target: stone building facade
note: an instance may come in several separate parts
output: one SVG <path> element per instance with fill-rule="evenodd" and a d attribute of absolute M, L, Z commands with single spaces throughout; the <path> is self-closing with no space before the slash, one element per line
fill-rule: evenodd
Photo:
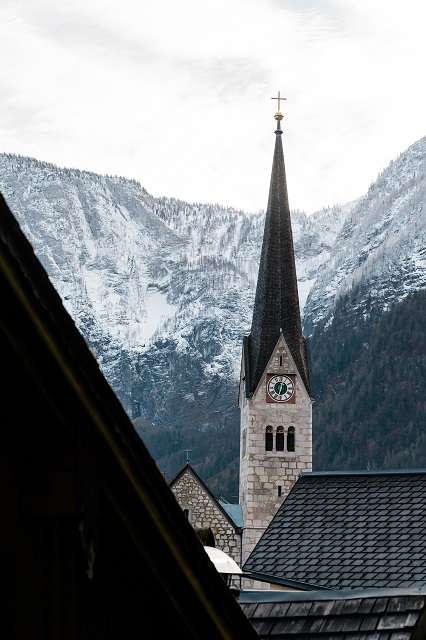
<path fill-rule="evenodd" d="M 227 505 L 217 499 L 210 491 L 206 485 L 191 466 L 187 464 L 179 473 L 171 483 L 170 486 L 179 504 L 184 511 L 189 521 L 195 530 L 210 529 L 214 537 L 215 547 L 223 551 L 233 558 L 241 566 L 241 549 L 242 533 L 241 522 L 235 522 L 225 509 L 231 507 L 235 509 L 238 505 Z"/>

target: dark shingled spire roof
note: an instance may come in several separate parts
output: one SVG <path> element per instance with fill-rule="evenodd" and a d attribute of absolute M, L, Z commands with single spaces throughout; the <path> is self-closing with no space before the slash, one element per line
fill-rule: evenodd
<path fill-rule="evenodd" d="M 309 394 L 310 391 L 306 343 L 302 333 L 294 252 L 282 142 L 282 130 L 278 121 L 268 203 L 251 330 L 250 335 L 244 339 L 244 354 L 246 385 L 246 395 L 250 398 L 258 384 L 280 335 L 281 330 Z"/>

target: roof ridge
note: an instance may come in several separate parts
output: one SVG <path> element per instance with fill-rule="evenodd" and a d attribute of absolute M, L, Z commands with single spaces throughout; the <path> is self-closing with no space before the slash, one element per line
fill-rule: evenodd
<path fill-rule="evenodd" d="M 381 475 L 405 475 L 426 474 L 426 468 L 421 468 L 415 469 L 391 469 L 369 470 L 354 470 L 312 471 L 301 470 L 301 476 L 306 477 L 315 477 L 338 476 L 357 476 L 366 475 L 370 476 Z"/>
<path fill-rule="evenodd" d="M 426 587 L 380 587 L 366 588 L 365 587 L 350 589 L 337 589 L 300 591 L 268 590 L 259 590 L 241 591 L 238 598 L 239 602 L 243 603 L 256 602 L 281 602 L 331 600 L 336 600 L 369 599 L 381 597 L 394 597 L 401 596 L 405 597 L 418 596 L 422 596 L 426 597 Z"/>

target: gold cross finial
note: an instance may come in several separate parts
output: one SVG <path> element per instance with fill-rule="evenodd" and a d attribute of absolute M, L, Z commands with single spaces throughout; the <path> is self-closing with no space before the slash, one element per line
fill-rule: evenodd
<path fill-rule="evenodd" d="M 277 129 L 278 130 L 280 130 L 280 122 L 283 118 L 283 116 L 280 110 L 280 102 L 286 100 L 286 98 L 282 97 L 281 98 L 280 91 L 278 91 L 278 95 L 279 96 L 270 98 L 278 101 L 278 110 L 274 117 L 277 122 L 278 122 Z"/>
<path fill-rule="evenodd" d="M 278 112 L 280 112 L 280 103 L 282 100 L 286 100 L 286 98 L 282 97 L 281 98 L 280 91 L 278 91 L 278 95 L 277 97 L 273 97 L 270 99 L 277 100 L 278 102 Z"/>

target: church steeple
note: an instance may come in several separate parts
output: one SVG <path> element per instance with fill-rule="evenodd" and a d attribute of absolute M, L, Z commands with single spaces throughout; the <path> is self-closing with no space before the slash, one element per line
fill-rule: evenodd
<path fill-rule="evenodd" d="M 275 116 L 277 123 L 275 134 L 275 146 L 263 240 L 251 330 L 250 334 L 244 341 L 245 380 L 246 396 L 250 398 L 256 389 L 281 332 L 286 342 L 306 388 L 309 394 L 309 375 L 305 340 L 302 333 L 293 242 L 282 141 L 281 121 L 283 117 L 279 109 Z"/>
<path fill-rule="evenodd" d="M 275 146 L 268 203 L 251 330 L 250 335 L 244 339 L 239 401 L 241 416 L 240 445 L 240 499 L 244 520 L 242 547 L 243 561 L 247 558 L 301 472 L 312 468 L 312 401 L 310 396 L 309 375 L 305 341 L 302 333 L 294 251 L 282 143 L 281 121 L 283 117 L 278 107 L 276 116 Z M 278 94 L 278 103 L 283 99 Z"/>

